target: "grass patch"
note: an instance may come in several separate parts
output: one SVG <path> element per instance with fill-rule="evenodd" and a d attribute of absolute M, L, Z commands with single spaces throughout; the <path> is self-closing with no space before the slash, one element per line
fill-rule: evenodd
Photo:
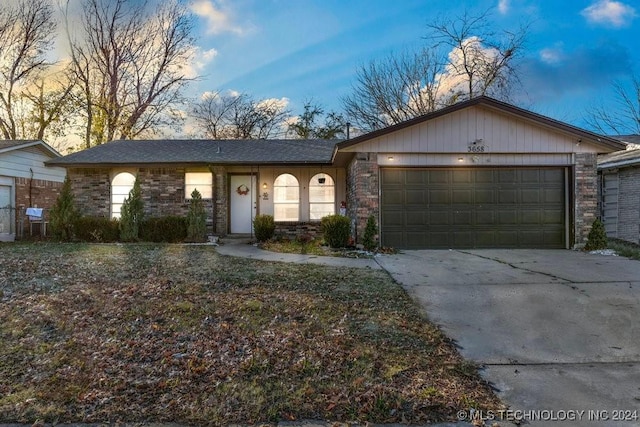
<path fill-rule="evenodd" d="M 456 421 L 456 412 L 472 402 L 480 409 L 497 409 L 501 404 L 478 375 L 476 368 L 463 360 L 439 330 L 427 322 L 405 292 L 382 271 L 279 263 L 220 256 L 211 246 L 135 244 L 39 244 L 0 245 L 0 422 L 157 422 L 217 425 L 303 419 L 320 419 L 382 423 Z"/>
<path fill-rule="evenodd" d="M 608 247 L 614 250 L 618 255 L 632 259 L 636 260 L 640 260 L 640 245 L 635 244 L 630 242 L 627 242 L 620 240 L 608 238 Z"/>

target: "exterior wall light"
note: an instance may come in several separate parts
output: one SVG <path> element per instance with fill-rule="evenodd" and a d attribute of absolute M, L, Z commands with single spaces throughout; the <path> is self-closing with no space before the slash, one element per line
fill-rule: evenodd
<path fill-rule="evenodd" d="M 262 185 L 262 186 L 263 189 L 267 189 L 268 187 L 267 183 L 265 181 Z"/>

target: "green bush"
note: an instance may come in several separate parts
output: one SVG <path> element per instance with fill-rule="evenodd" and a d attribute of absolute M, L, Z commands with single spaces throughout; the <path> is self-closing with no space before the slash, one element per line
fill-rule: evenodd
<path fill-rule="evenodd" d="M 74 227 L 75 237 L 81 241 L 92 242 L 114 242 L 118 241 L 119 235 L 119 221 L 116 219 L 112 219 L 101 217 L 79 217 L 76 221 Z"/>
<path fill-rule="evenodd" d="M 120 229 L 120 240 L 126 242 L 137 241 L 140 237 L 140 227 L 144 217 L 144 208 L 139 180 L 137 175 L 132 189 L 122 205 L 119 225 Z"/>
<path fill-rule="evenodd" d="M 256 239 L 260 242 L 263 242 L 269 240 L 273 237 L 275 230 L 275 224 L 273 216 L 269 215 L 255 215 L 253 222 L 254 231 Z"/>
<path fill-rule="evenodd" d="M 187 240 L 194 242 L 202 242 L 206 240 L 206 213 L 200 192 L 195 188 L 192 193 L 187 218 Z"/>
<path fill-rule="evenodd" d="M 64 241 L 68 241 L 72 239 L 74 235 L 74 225 L 80 214 L 75 207 L 74 196 L 71 187 L 71 182 L 68 176 L 66 176 L 62 189 L 49 213 L 50 228 L 54 238 L 59 239 Z"/>
<path fill-rule="evenodd" d="M 602 249 L 606 249 L 608 245 L 608 242 L 604 225 L 600 219 L 596 219 L 592 225 L 591 229 L 588 235 L 588 240 L 585 246 L 585 250 L 589 251 Z"/>
<path fill-rule="evenodd" d="M 349 241 L 350 235 L 350 220 L 348 217 L 340 215 L 330 215 L 322 218 L 321 222 L 321 226 L 324 238 L 328 245 L 333 248 L 339 248 L 346 247 Z"/>
<path fill-rule="evenodd" d="M 378 231 L 375 218 L 372 214 L 368 218 L 364 233 L 363 242 L 362 241 L 364 248 L 368 251 L 374 251 L 377 247 L 376 234 L 377 236 Z"/>
<path fill-rule="evenodd" d="M 175 243 L 184 241 L 187 237 L 187 221 L 185 217 L 171 216 L 166 216 L 162 217 L 153 217 L 145 219 L 141 224 L 140 229 L 140 240 L 150 242 L 158 242 Z"/>

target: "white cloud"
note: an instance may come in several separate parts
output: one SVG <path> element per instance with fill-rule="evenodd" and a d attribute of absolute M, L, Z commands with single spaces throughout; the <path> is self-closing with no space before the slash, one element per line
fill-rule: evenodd
<path fill-rule="evenodd" d="M 502 13 L 503 15 L 508 13 L 510 8 L 510 0 L 499 0 L 498 5 L 498 9 L 501 15 Z"/>
<path fill-rule="evenodd" d="M 554 64 L 558 63 L 563 59 L 564 55 L 561 49 L 555 47 L 553 48 L 545 48 L 540 51 L 540 59 L 545 63 L 550 64 Z"/>
<path fill-rule="evenodd" d="M 230 32 L 240 35 L 246 32 L 245 30 L 234 22 L 232 14 L 228 9 L 224 9 L 220 2 L 217 6 L 213 0 L 196 0 L 191 6 L 191 11 L 198 16 L 205 19 L 209 28 L 205 29 L 207 34 L 218 34 L 226 32 Z"/>
<path fill-rule="evenodd" d="M 613 0 L 599 0 L 594 3 L 580 12 L 590 23 L 598 24 L 611 25 L 615 27 L 621 27 L 629 25 L 631 21 L 637 16 L 636 12 L 634 8 L 621 2 Z"/>

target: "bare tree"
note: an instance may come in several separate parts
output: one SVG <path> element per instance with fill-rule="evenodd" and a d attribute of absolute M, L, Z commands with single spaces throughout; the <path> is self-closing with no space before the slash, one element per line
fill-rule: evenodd
<path fill-rule="evenodd" d="M 442 72 L 443 60 L 431 49 L 426 49 L 417 53 L 406 53 L 399 55 L 393 55 L 381 60 L 373 61 L 357 70 L 355 83 L 352 88 L 352 93 L 342 99 L 345 114 L 355 126 L 367 130 L 382 128 L 432 111 L 439 107 L 442 101 L 438 101 L 439 85 L 438 75 Z"/>
<path fill-rule="evenodd" d="M 489 10 L 478 14 L 471 14 L 467 10 L 454 19 L 442 18 L 427 26 L 432 33 L 426 38 L 435 43 L 434 47 L 445 46 L 449 51 L 445 72 L 450 81 L 448 90 L 452 96 L 459 100 L 469 99 L 482 94 L 507 99 L 514 82 L 518 80 L 516 61 L 522 54 L 528 30 L 528 25 L 521 26 L 518 30 L 497 32 L 492 29 Z"/>
<path fill-rule="evenodd" d="M 0 131 L 5 139 L 16 139 L 22 137 L 31 137 L 21 133 L 20 118 L 24 113 L 25 104 L 22 99 L 23 89 L 33 83 L 33 78 L 48 65 L 45 59 L 45 55 L 52 42 L 56 25 L 53 16 L 52 6 L 48 0 L 21 0 L 13 7 L 3 5 L 0 9 Z"/>
<path fill-rule="evenodd" d="M 330 112 L 325 115 L 324 108 L 312 101 L 307 101 L 304 105 L 304 112 L 298 117 L 293 122 L 289 123 L 289 132 L 301 139 L 335 139 L 345 133 L 346 123 L 342 115 L 333 111 Z M 324 124 L 318 123 L 318 119 L 324 115 Z"/>
<path fill-rule="evenodd" d="M 207 95 L 199 102 L 195 104 L 190 113 L 198 126 L 207 137 L 215 139 L 268 139 L 278 136 L 283 132 L 284 124 L 290 116 L 290 112 L 281 100 L 273 99 L 266 99 L 257 101 L 247 94 L 223 94 L 216 92 Z"/>
<path fill-rule="evenodd" d="M 72 124 L 72 118 L 76 111 L 71 95 L 75 85 L 70 69 L 66 69 L 60 72 L 43 74 L 29 87 L 24 90 L 22 97 L 25 104 L 25 114 L 20 123 L 21 133 L 42 140 L 51 140 L 65 135 L 67 130 Z"/>
<path fill-rule="evenodd" d="M 478 95 L 489 95 L 507 100 L 512 85 L 518 81 L 516 59 L 521 55 L 528 30 L 527 26 L 520 27 L 517 31 L 497 33 L 490 30 L 488 11 L 475 16 L 466 12 L 456 19 L 445 18 L 428 25 L 431 34 L 426 38 L 428 45 L 419 52 L 390 56 L 384 59 L 372 62 L 358 69 L 352 93 L 342 99 L 346 115 L 351 122 L 365 130 L 371 130 L 392 125 Z"/>
<path fill-rule="evenodd" d="M 613 83 L 613 87 L 615 94 L 615 103 L 617 108 L 606 107 L 601 104 L 590 109 L 586 118 L 588 125 L 598 132 L 605 134 L 627 135 L 630 134 L 640 134 L 640 78 L 637 76 L 632 76 L 630 87 L 625 86 L 623 82 L 617 81 Z"/>
<path fill-rule="evenodd" d="M 67 28 L 75 74 L 81 88 L 79 92 L 84 113 L 85 125 L 84 139 L 86 147 L 119 138 L 127 139 L 136 137 L 146 132 L 152 132 L 173 120 L 172 109 L 180 100 L 185 85 L 192 80 L 186 70 L 194 51 L 194 40 L 192 36 L 192 20 L 184 4 L 174 0 L 159 3 L 154 9 L 147 1 L 125 0 L 84 0 L 82 24 L 79 34 L 75 34 L 67 21 Z"/>

